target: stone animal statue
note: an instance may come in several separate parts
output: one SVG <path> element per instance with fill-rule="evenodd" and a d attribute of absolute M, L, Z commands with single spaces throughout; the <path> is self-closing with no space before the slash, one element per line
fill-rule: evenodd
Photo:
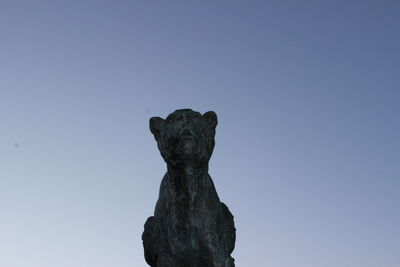
<path fill-rule="evenodd" d="M 212 180 L 208 172 L 208 163 L 213 151 L 214 146 L 215 129 L 217 125 L 217 117 L 215 113 L 210 111 L 202 115 L 190 109 L 181 109 L 171 113 L 165 120 L 156 116 L 150 119 L 150 129 L 157 142 L 160 153 L 167 164 L 167 171 L 161 183 L 158 200 L 155 209 L 154 215 L 147 219 L 142 237 L 146 262 L 153 267 L 234 267 L 234 260 L 230 255 L 234 248 L 236 238 L 233 217 L 226 205 L 220 201 Z"/>

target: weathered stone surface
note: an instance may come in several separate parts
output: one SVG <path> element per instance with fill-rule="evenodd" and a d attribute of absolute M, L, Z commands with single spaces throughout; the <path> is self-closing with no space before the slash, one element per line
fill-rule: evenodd
<path fill-rule="evenodd" d="M 182 109 L 174 112 L 165 119 L 157 117 L 150 118 L 150 129 L 156 140 L 161 154 L 167 164 L 167 171 L 161 183 L 159 195 L 154 215 L 147 219 L 142 237 L 144 248 L 145 258 L 148 264 L 153 267 L 234 267 L 234 260 L 230 255 L 234 249 L 235 241 L 235 230 L 233 217 L 226 205 L 220 201 L 212 180 L 208 173 L 208 163 L 213 151 L 214 145 L 215 129 L 217 125 L 217 117 L 215 113 L 210 111 L 202 115 L 189 109 Z"/>

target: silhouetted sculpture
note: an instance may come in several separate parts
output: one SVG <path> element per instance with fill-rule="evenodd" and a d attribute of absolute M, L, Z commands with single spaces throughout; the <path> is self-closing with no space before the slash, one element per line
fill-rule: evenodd
<path fill-rule="evenodd" d="M 208 163 L 213 151 L 215 143 L 214 139 L 217 122 L 217 117 L 215 113 L 210 111 L 202 115 L 190 109 L 181 109 L 174 112 L 165 119 L 157 117 L 150 118 L 150 129 L 156 140 L 161 154 L 167 164 L 167 171 L 161 183 L 158 200 L 155 209 L 155 214 L 147 219 L 142 237 L 146 262 L 153 267 L 234 267 L 234 260 L 230 255 L 234 248 L 236 238 L 233 217 L 226 205 L 220 201 L 211 178 L 208 173 Z"/>

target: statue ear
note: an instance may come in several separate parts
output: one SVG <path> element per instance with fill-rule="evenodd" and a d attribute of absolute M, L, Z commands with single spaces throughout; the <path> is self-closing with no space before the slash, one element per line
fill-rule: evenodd
<path fill-rule="evenodd" d="M 154 136 L 157 141 L 158 139 L 161 131 L 164 126 L 165 122 L 165 120 L 159 117 L 152 117 L 149 122 L 150 130 Z"/>
<path fill-rule="evenodd" d="M 203 118 L 208 124 L 211 128 L 215 129 L 215 126 L 216 128 L 218 122 L 216 113 L 212 111 L 209 111 L 205 113 L 202 116 Z"/>

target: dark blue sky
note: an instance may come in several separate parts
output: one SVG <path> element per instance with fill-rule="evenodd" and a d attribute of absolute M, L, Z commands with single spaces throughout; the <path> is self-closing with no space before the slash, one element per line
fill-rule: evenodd
<path fill-rule="evenodd" d="M 233 255 L 238 266 L 307 267 L 398 267 L 400 242 L 400 122 L 400 1 L 90 1 L 1 1 L 0 9 L 0 267 L 111 267 L 145 266 L 140 237 L 146 218 L 152 214 L 157 197 L 159 184 L 166 169 L 148 127 L 148 119 L 153 116 L 165 117 L 176 109 L 191 108 L 202 113 L 213 109 L 219 117 L 215 151 L 210 163 L 210 171 L 220 196 L 235 216 L 237 231 L 237 245 Z"/>

